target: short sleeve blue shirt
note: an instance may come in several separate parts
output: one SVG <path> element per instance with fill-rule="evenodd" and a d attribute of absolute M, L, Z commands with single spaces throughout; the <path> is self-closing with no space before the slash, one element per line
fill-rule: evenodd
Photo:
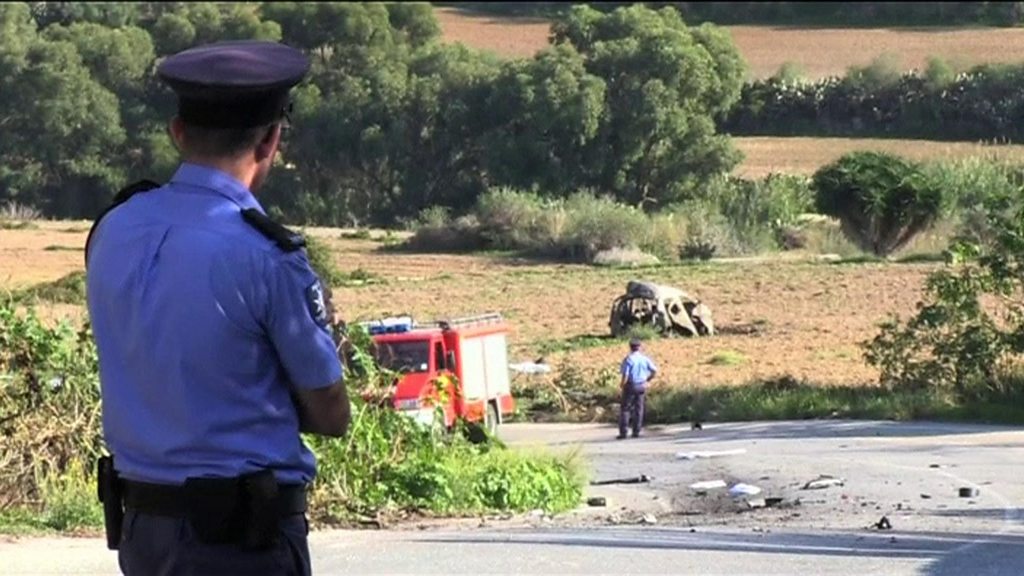
<path fill-rule="evenodd" d="M 286 252 L 244 220 L 240 210 L 262 207 L 243 184 L 222 171 L 187 163 L 182 165 L 167 185 L 138 195 L 109 213 L 96 230 L 90 246 L 87 279 L 87 302 L 99 356 L 104 435 L 120 473 L 130 480 L 180 485 L 187 477 L 227 477 L 271 468 L 280 483 L 310 482 L 315 475 L 316 459 L 300 439 L 297 413 L 290 391 L 330 386 L 341 379 L 343 370 L 323 315 L 320 283 L 302 250 Z"/>
<path fill-rule="evenodd" d="M 627 383 L 635 388 L 642 388 L 647 381 L 657 370 L 656 365 L 646 356 L 639 351 L 633 351 L 623 361 L 621 365 L 621 374 L 626 377 Z"/>

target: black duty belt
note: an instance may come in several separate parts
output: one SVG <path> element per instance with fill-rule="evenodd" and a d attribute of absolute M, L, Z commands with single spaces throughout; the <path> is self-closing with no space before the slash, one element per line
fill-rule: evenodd
<path fill-rule="evenodd" d="M 188 515 L 188 510 L 184 487 L 180 486 L 122 480 L 123 486 L 125 507 L 149 514 L 174 517 L 184 517 Z M 278 484 L 277 515 L 282 516 L 304 513 L 307 509 L 306 486 L 302 484 Z"/>

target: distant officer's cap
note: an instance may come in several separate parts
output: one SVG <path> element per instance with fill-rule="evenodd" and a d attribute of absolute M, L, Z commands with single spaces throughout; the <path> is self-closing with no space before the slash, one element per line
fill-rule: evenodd
<path fill-rule="evenodd" d="M 195 47 L 166 58 L 158 67 L 157 74 L 179 97 L 178 115 L 189 124 L 210 128 L 248 128 L 266 125 L 281 119 L 289 106 L 288 91 L 304 78 L 310 67 L 309 59 L 301 51 L 279 43 L 263 41 L 228 41 Z"/>

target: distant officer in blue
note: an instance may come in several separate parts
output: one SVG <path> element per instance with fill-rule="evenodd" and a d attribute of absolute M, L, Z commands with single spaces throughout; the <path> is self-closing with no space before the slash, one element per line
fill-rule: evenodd
<path fill-rule="evenodd" d="M 129 575 L 252 574 L 311 574 L 307 541 L 306 490 L 316 473 L 315 457 L 300 439 L 300 431 L 336 437 L 345 435 L 351 415 L 341 365 L 330 331 L 323 287 L 307 261 L 303 238 L 267 218 L 254 193 L 264 183 L 277 152 L 288 113 L 290 89 L 304 78 L 310 65 L 305 54 L 281 44 L 265 42 L 225 42 L 190 49 L 162 61 L 157 73 L 178 95 L 178 114 L 170 121 L 170 133 L 184 160 L 170 181 L 161 186 L 143 183 L 125 188 L 95 224 L 86 246 L 88 307 L 99 355 L 104 437 L 112 456 L 99 463 L 100 492 L 108 528 L 108 546 L 118 549 L 121 571 Z"/>
<path fill-rule="evenodd" d="M 619 421 L 619 434 L 617 439 L 625 439 L 630 423 L 633 438 L 637 438 L 643 425 L 645 394 L 647 385 L 654 377 L 658 370 L 653 361 L 641 352 L 641 340 L 634 338 L 630 340 L 630 354 L 622 361 L 620 370 L 621 374 L 620 388 L 621 392 L 621 403 Z"/>

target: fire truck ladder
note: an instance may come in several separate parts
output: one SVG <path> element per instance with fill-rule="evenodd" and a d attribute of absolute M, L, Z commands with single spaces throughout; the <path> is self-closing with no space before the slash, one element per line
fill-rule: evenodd
<path fill-rule="evenodd" d="M 443 330 L 448 330 L 453 328 L 475 326 L 499 323 L 503 321 L 502 315 L 497 312 L 436 321 L 432 323 L 437 325 Z"/>

